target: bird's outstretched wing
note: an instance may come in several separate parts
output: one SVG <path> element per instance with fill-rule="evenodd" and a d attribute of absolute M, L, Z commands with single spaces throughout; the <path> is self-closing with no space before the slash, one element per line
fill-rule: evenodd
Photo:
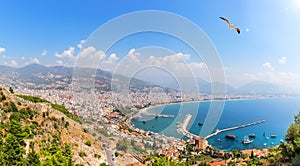
<path fill-rule="evenodd" d="M 227 19 L 223 17 L 218 17 L 221 19 L 227 22 L 228 25 L 231 25 L 230 21 Z"/>
<path fill-rule="evenodd" d="M 237 27 L 235 27 L 236 30 L 239 35 L 240 33 L 240 29 Z"/>

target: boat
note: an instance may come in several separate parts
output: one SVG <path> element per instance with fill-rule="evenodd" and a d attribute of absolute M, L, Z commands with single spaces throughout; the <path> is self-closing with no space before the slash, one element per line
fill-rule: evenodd
<path fill-rule="evenodd" d="M 217 141 L 221 142 L 221 139 L 219 138 L 218 137 Z"/>
<path fill-rule="evenodd" d="M 280 143 L 284 143 L 284 140 L 280 139 Z"/>
<path fill-rule="evenodd" d="M 263 136 L 266 137 L 266 133 L 264 131 Z"/>
<path fill-rule="evenodd" d="M 276 138 L 278 136 L 274 135 L 271 135 L 271 138 Z"/>
<path fill-rule="evenodd" d="M 146 120 L 143 120 L 144 125 L 146 122 Z"/>
<path fill-rule="evenodd" d="M 198 125 L 200 126 L 204 125 L 203 124 L 199 122 Z"/>
<path fill-rule="evenodd" d="M 236 139 L 236 136 L 232 134 L 226 134 L 225 137 L 229 139 Z"/>
<path fill-rule="evenodd" d="M 256 135 L 254 134 L 249 134 L 249 138 L 256 138 Z"/>
<path fill-rule="evenodd" d="M 268 144 L 266 143 L 262 144 L 265 146 Z"/>
<path fill-rule="evenodd" d="M 245 136 L 242 142 L 244 144 L 248 144 L 253 142 L 253 140 L 249 140 L 248 137 L 249 136 Z"/>

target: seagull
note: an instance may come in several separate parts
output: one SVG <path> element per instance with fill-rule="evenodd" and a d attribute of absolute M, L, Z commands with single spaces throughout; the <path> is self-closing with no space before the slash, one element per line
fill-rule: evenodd
<path fill-rule="evenodd" d="M 229 30 L 235 29 L 236 30 L 239 35 L 240 33 L 240 29 L 237 27 L 231 24 L 229 20 L 228 19 L 223 17 L 218 17 L 221 19 L 227 22 Z"/>

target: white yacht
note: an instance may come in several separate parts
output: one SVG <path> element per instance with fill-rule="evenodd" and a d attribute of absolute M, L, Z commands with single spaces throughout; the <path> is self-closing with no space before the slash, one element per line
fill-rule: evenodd
<path fill-rule="evenodd" d="M 253 140 L 249 140 L 248 137 L 249 136 L 245 136 L 242 142 L 244 144 L 248 144 L 252 142 L 253 142 Z"/>

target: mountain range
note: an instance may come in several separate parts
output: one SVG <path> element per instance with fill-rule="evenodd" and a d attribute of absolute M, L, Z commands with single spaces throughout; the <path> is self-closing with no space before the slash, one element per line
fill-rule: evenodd
<path fill-rule="evenodd" d="M 0 71 L 3 75 L 0 81 L 1 84 L 7 84 L 15 86 L 23 86 L 31 88 L 49 88 L 54 87 L 64 89 L 70 85 L 71 85 L 74 77 L 78 79 L 85 79 L 88 75 L 94 74 L 95 88 L 101 91 L 107 91 L 111 90 L 111 85 L 112 79 L 120 85 L 123 85 L 125 81 L 130 81 L 130 90 L 135 91 L 146 91 L 150 88 L 157 87 L 162 89 L 167 92 L 174 90 L 178 91 L 182 90 L 187 91 L 193 91 L 198 88 L 200 93 L 211 93 L 212 87 L 225 87 L 227 93 L 234 94 L 238 93 L 241 94 L 286 94 L 292 91 L 285 87 L 279 85 L 261 81 L 254 81 L 237 88 L 231 86 L 220 82 L 213 82 L 211 83 L 200 78 L 181 78 L 177 80 L 185 80 L 183 84 L 180 87 L 175 79 L 171 80 L 163 79 L 150 81 L 146 81 L 135 78 L 130 79 L 121 75 L 113 75 L 112 73 L 98 69 L 82 68 L 76 68 L 60 66 L 51 66 L 49 67 L 38 64 L 31 64 L 20 68 L 16 68 L 9 66 L 0 66 Z M 118 89 L 122 89 L 127 87 L 119 86 Z M 76 70 L 76 77 L 72 72 Z"/>

